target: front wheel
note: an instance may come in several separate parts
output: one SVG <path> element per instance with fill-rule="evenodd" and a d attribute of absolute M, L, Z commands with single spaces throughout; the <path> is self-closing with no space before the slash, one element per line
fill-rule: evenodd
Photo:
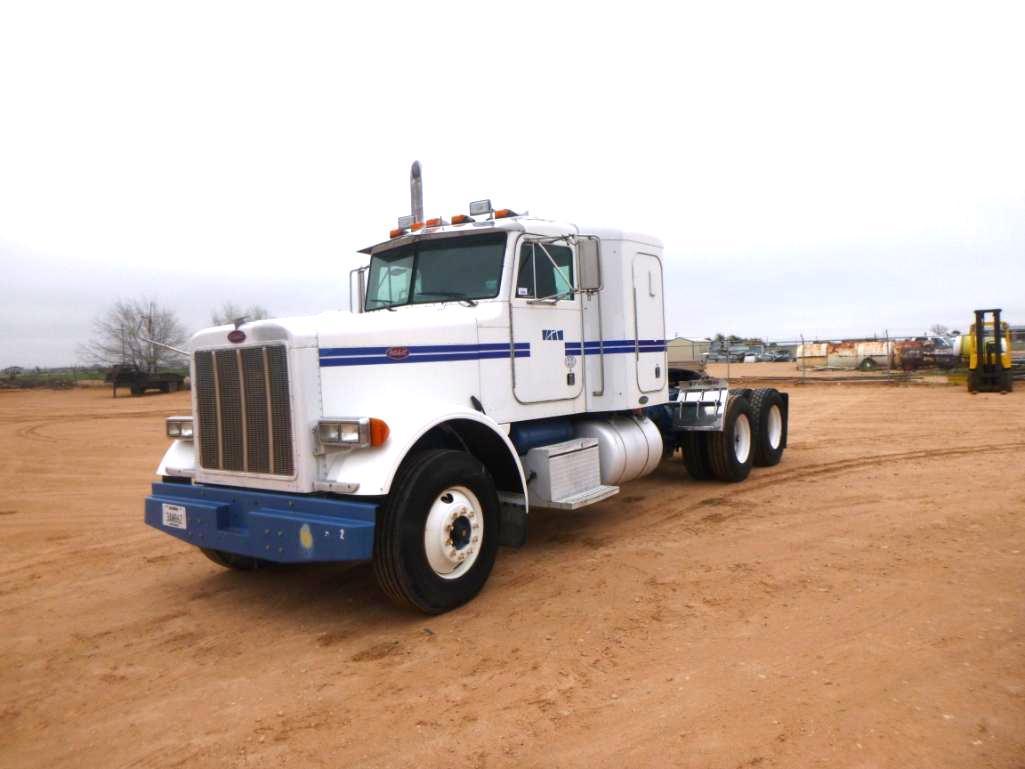
<path fill-rule="evenodd" d="M 269 565 L 270 562 L 260 559 L 219 550 L 204 548 L 200 548 L 201 552 L 209 559 L 215 563 L 225 568 L 240 571 L 254 571 Z"/>
<path fill-rule="evenodd" d="M 382 508 L 376 525 L 373 565 L 376 578 L 383 591 L 398 605 L 413 607 L 429 614 L 443 613 L 469 601 L 481 590 L 493 567 L 499 543 L 499 501 L 493 480 L 481 462 L 466 452 L 447 450 L 428 450 L 409 456 L 394 479 L 390 496 Z"/>

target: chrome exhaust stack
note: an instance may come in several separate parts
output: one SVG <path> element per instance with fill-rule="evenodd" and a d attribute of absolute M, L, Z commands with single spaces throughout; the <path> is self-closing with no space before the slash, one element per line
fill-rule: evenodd
<path fill-rule="evenodd" d="M 411 168 L 410 177 L 411 205 L 411 213 L 413 218 L 413 222 L 424 222 L 423 209 L 423 195 L 421 171 L 419 161 L 414 161 Z"/>

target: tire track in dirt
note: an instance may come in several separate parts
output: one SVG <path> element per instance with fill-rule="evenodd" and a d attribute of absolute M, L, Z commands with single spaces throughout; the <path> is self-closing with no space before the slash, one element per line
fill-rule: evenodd
<path fill-rule="evenodd" d="M 0 416 L 0 425 L 11 425 L 34 422 L 39 424 L 68 423 L 108 419 L 120 419 L 151 416 L 157 416 L 165 414 L 170 410 L 181 410 L 172 408 L 162 408 L 139 411 L 121 411 L 86 413 L 77 412 L 66 416 L 60 415 L 55 415 L 40 421 L 38 416 Z"/>
<path fill-rule="evenodd" d="M 46 427 L 57 425 L 65 425 L 93 421 L 131 419 L 139 417 L 146 417 L 167 416 L 167 408 L 157 411 L 133 412 L 123 412 L 104 414 L 81 415 L 73 417 L 55 417 L 40 421 L 32 420 L 30 424 L 17 428 L 14 433 L 15 437 L 38 443 L 50 444 L 58 442 L 58 438 L 41 435 L 39 431 Z M 19 424 L 31 421 L 23 419 L 17 419 L 6 422 L 0 419 L 0 424 Z"/>
<path fill-rule="evenodd" d="M 652 525 L 657 526 L 679 519 L 681 515 L 693 512 L 701 507 L 725 504 L 779 483 L 800 481 L 897 462 L 957 457 L 979 453 L 998 453 L 1025 448 L 1025 442 L 1008 442 L 977 446 L 909 451 L 849 458 L 777 471 L 760 478 L 749 478 L 741 484 L 730 486 L 723 492 L 700 500 L 679 511 L 656 520 Z"/>
<path fill-rule="evenodd" d="M 58 439 L 40 435 L 39 436 L 38 431 L 54 422 L 38 422 L 17 429 L 15 432 L 15 437 L 26 440 L 31 442 L 49 444 L 56 443 Z"/>

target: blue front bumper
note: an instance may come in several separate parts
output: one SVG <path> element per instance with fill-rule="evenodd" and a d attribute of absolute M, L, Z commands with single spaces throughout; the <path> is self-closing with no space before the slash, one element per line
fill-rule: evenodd
<path fill-rule="evenodd" d="M 197 486 L 174 483 L 153 483 L 151 496 L 145 500 L 145 520 L 147 524 L 196 546 L 283 563 L 327 562 L 367 560 L 371 558 L 377 503 L 212 486 Z"/>

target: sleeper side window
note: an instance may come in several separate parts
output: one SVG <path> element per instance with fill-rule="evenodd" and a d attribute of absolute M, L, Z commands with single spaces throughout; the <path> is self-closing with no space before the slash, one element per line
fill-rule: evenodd
<path fill-rule="evenodd" d="M 516 298 L 541 299 L 572 299 L 574 282 L 572 248 L 546 243 L 526 242 L 521 246 L 515 293 Z"/>

